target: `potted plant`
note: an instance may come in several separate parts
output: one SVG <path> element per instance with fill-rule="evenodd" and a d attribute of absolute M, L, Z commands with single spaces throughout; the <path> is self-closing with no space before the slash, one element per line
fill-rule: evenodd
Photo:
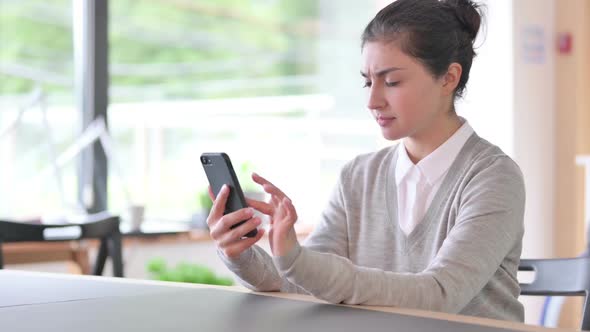
<path fill-rule="evenodd" d="M 215 285 L 230 286 L 234 284 L 233 280 L 231 278 L 223 277 L 219 277 L 209 268 L 203 265 L 184 262 L 179 263 L 173 268 L 168 268 L 164 258 L 152 258 L 147 264 L 147 271 L 149 272 L 153 279 L 163 281 L 181 282 L 205 284 Z"/>

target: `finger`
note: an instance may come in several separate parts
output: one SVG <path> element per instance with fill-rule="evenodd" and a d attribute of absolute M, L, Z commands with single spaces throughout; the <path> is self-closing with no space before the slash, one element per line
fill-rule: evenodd
<path fill-rule="evenodd" d="M 242 221 L 251 219 L 254 213 L 253 208 L 245 208 L 229 213 L 220 218 L 218 222 L 220 231 L 225 232 L 230 230 L 232 226 Z"/>
<path fill-rule="evenodd" d="M 292 200 L 288 198 L 286 199 L 285 200 L 285 205 L 289 211 L 290 214 L 297 219 L 297 210 L 295 210 L 295 205 L 293 205 L 293 201 L 290 201 Z"/>
<path fill-rule="evenodd" d="M 283 197 L 287 196 L 277 187 L 269 181 L 262 177 L 256 173 L 252 173 L 252 179 L 257 183 L 262 186 L 265 191 L 265 192 Z"/>
<path fill-rule="evenodd" d="M 273 195 L 271 197 L 271 202 L 272 206 L 277 207 L 280 205 L 281 198 L 277 197 L 279 196 Z"/>
<path fill-rule="evenodd" d="M 298 220 L 298 216 L 295 208 L 290 199 L 286 199 L 285 205 L 286 205 L 289 220 L 291 220 L 293 224 Z"/>
<path fill-rule="evenodd" d="M 228 214 L 223 216 L 215 222 L 210 228 L 210 234 L 211 238 L 217 241 L 224 238 L 226 233 L 230 231 L 232 226 L 242 221 L 251 219 L 253 214 L 253 208 L 245 208 Z"/>
<path fill-rule="evenodd" d="M 254 182 L 261 185 L 268 182 L 265 178 L 254 172 L 251 175 L 252 178 Z"/>
<path fill-rule="evenodd" d="M 229 196 L 229 187 L 225 184 L 220 191 L 218 195 L 214 200 L 209 216 L 207 219 L 207 224 L 211 227 L 222 217 L 225 210 L 228 194 Z"/>
<path fill-rule="evenodd" d="M 260 240 L 264 234 L 264 229 L 260 229 L 255 237 L 251 238 L 247 238 L 239 241 L 223 249 L 222 250 L 226 256 L 231 258 L 238 257 L 240 254 Z"/>
<path fill-rule="evenodd" d="M 277 219 L 281 221 L 281 224 L 288 226 L 294 224 L 294 219 L 295 215 L 291 204 L 289 199 L 286 198 L 281 200 L 279 204 L 279 208 L 280 212 L 278 213 L 277 214 Z"/>
<path fill-rule="evenodd" d="M 273 213 L 273 207 L 269 204 L 268 203 L 252 199 L 246 198 L 246 201 L 249 206 L 265 214 L 270 215 Z"/>
<path fill-rule="evenodd" d="M 284 203 L 284 200 L 279 200 L 278 211 L 277 215 L 277 219 L 280 220 L 284 219 L 287 215 L 287 211 L 286 206 Z"/>
<path fill-rule="evenodd" d="M 261 219 L 256 217 L 249 220 L 243 224 L 226 233 L 223 237 L 218 244 L 221 247 L 225 247 L 229 246 L 235 242 L 240 241 L 245 237 L 245 235 L 257 228 L 261 223 Z"/>
<path fill-rule="evenodd" d="M 215 202 L 215 196 L 212 190 L 211 186 L 208 186 L 208 190 L 209 196 L 213 202 L 214 200 Z"/>
<path fill-rule="evenodd" d="M 278 196 L 281 198 L 286 197 L 286 195 L 279 189 L 275 186 L 271 184 L 265 184 L 263 185 L 262 186 L 264 191 L 272 195 Z"/>

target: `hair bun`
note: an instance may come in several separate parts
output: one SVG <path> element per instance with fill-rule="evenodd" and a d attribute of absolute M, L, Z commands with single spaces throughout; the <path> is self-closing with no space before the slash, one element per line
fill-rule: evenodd
<path fill-rule="evenodd" d="M 479 11 L 480 5 L 470 0 L 445 0 L 444 2 L 451 7 L 455 14 L 459 22 L 472 40 L 476 39 L 481 23 L 481 15 Z"/>

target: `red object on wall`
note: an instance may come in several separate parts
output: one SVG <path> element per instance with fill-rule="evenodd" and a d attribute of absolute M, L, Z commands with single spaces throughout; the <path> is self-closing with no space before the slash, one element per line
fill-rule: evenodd
<path fill-rule="evenodd" d="M 573 38 L 571 33 L 567 32 L 565 33 L 559 33 L 558 36 L 557 40 L 558 52 L 561 54 L 571 54 L 573 45 Z"/>

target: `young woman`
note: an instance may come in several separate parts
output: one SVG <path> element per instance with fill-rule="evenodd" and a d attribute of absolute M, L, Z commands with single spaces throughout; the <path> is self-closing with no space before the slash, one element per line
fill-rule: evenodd
<path fill-rule="evenodd" d="M 516 276 L 522 244 L 525 195 L 523 178 L 518 166 L 497 147 L 478 136 L 466 121 L 455 113 L 454 100 L 464 92 L 474 55 L 473 43 L 478 33 L 481 18 L 477 5 L 467 0 L 399 0 L 382 9 L 366 28 L 362 36 L 362 52 L 364 64 L 361 70 L 368 96 L 368 107 L 386 139 L 402 141 L 398 144 L 380 151 L 359 156 L 344 166 L 333 194 L 318 224 L 302 246 L 298 243 L 293 227 L 298 215 L 289 198 L 270 182 L 254 173 L 253 178 L 271 197 L 269 202 L 248 200 L 251 207 L 222 216 L 229 189 L 224 189 L 216 199 L 208 222 L 221 259 L 252 290 L 306 293 L 333 303 L 398 306 L 517 321 L 523 321 L 523 307 L 517 300 L 520 290 Z M 269 237 L 273 258 L 255 244 L 262 236 L 262 231 L 254 238 L 242 240 L 242 236 L 261 224 L 257 217 L 232 230 L 230 226 L 252 216 L 253 208 L 269 215 L 272 221 Z"/>

